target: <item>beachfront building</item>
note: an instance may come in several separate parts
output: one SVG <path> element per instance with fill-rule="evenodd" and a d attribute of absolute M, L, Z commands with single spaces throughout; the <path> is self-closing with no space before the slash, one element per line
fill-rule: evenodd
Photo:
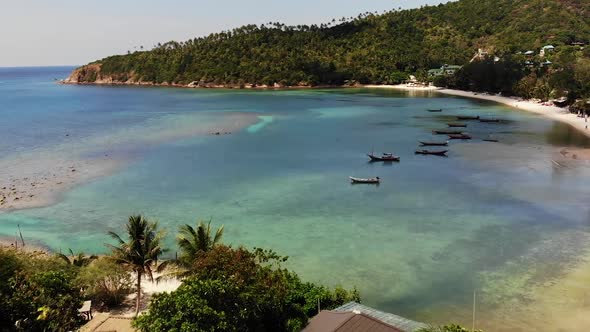
<path fill-rule="evenodd" d="M 333 310 L 324 310 L 310 320 L 303 332 L 350 332 L 354 331 L 365 332 L 373 331 L 382 332 L 415 332 L 428 326 L 426 324 L 410 320 L 400 316 L 380 311 L 364 305 L 354 302 L 350 302 Z"/>
<path fill-rule="evenodd" d="M 455 74 L 458 70 L 462 68 L 462 66 L 454 65 L 449 65 L 445 64 L 439 68 L 431 69 L 427 72 L 429 77 L 434 77 L 444 75 L 451 75 Z"/>
<path fill-rule="evenodd" d="M 555 48 L 553 45 L 547 45 L 543 47 L 542 47 L 539 54 L 542 58 L 543 57 L 547 54 L 553 52 Z"/>

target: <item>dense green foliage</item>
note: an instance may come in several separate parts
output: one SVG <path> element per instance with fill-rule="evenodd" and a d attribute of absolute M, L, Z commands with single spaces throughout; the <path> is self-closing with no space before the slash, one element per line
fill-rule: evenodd
<path fill-rule="evenodd" d="M 426 70 L 439 67 L 445 63 L 466 64 L 478 48 L 502 56 L 528 50 L 537 50 L 548 43 L 560 47 L 577 41 L 590 42 L 590 2 L 583 0 L 461 0 L 437 6 L 428 6 L 417 9 L 385 12 L 379 15 L 375 13 L 364 13 L 355 18 L 334 19 L 326 24 L 307 26 L 288 26 L 272 22 L 261 26 L 251 25 L 182 42 L 171 42 L 155 46 L 151 51 L 140 51 L 124 55 L 108 57 L 78 71 L 73 76 L 81 82 L 93 82 L 98 79 L 119 81 L 187 84 L 193 82 L 239 86 L 246 84 L 265 85 L 301 85 L 371 83 L 379 84 L 398 83 L 412 73 L 423 78 Z"/>
<path fill-rule="evenodd" d="M 422 329 L 417 332 L 483 332 L 480 330 L 470 330 L 459 325 L 453 324 L 449 324 L 451 325 L 437 326 L 433 326 Z"/>
<path fill-rule="evenodd" d="M 67 331 L 75 329 L 81 322 L 77 311 L 82 303 L 82 294 L 74 281 L 79 267 L 66 264 L 59 259 L 42 255 L 19 252 L 13 249 L 0 249 L 0 311 L 0 331 Z"/>
<path fill-rule="evenodd" d="M 250 251 L 240 247 L 236 249 L 223 245 L 218 245 L 196 257 L 192 264 L 190 276 L 184 280 L 179 289 L 171 293 L 164 293 L 154 296 L 148 312 L 137 318 L 134 324 L 143 331 L 267 331 L 298 331 L 307 323 L 308 319 L 317 313 L 318 300 L 324 309 L 329 309 L 353 300 L 360 301 L 357 290 L 349 291 L 339 288 L 333 291 L 325 287 L 301 281 L 297 275 L 280 266 L 288 258 L 279 256 L 271 251 L 257 249 Z"/>
<path fill-rule="evenodd" d="M 590 57 L 578 48 L 564 46 L 543 57 L 527 57 L 523 55 L 513 56 L 506 56 L 497 61 L 491 57 L 465 65 L 455 76 L 439 76 L 434 79 L 434 85 L 483 92 L 501 93 L 505 95 L 515 95 L 529 99 L 533 98 L 547 100 L 563 97 L 573 104 L 577 99 L 590 97 Z M 543 61 L 551 61 L 550 65 L 540 66 L 534 64 Z M 522 66 L 527 60 L 533 65 Z"/>

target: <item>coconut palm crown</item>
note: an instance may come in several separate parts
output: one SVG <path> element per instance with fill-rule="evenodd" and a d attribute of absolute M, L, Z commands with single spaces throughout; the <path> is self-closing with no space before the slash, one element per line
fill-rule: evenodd
<path fill-rule="evenodd" d="M 209 251 L 216 245 L 220 243 L 223 235 L 224 229 L 223 225 L 216 230 L 214 235 L 212 238 L 211 219 L 206 225 L 203 221 L 199 221 L 196 229 L 187 224 L 180 227 L 179 234 L 177 238 L 177 243 L 180 249 L 181 255 L 180 253 L 179 261 L 183 264 L 191 264 L 201 253 Z"/>

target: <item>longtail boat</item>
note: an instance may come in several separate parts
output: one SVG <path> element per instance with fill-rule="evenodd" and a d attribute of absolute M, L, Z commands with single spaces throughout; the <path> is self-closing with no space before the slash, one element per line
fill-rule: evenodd
<path fill-rule="evenodd" d="M 451 134 L 447 136 L 451 139 L 458 139 L 465 140 L 473 138 L 469 135 L 465 134 Z"/>
<path fill-rule="evenodd" d="M 478 116 L 457 116 L 457 119 L 460 120 L 478 120 L 481 118 Z"/>
<path fill-rule="evenodd" d="M 433 133 L 436 134 L 448 135 L 453 134 L 461 134 L 464 132 L 457 130 L 433 130 Z"/>
<path fill-rule="evenodd" d="M 418 142 L 422 145 L 420 146 L 446 146 L 448 145 L 448 141 L 439 142 L 429 141 L 420 141 Z"/>
<path fill-rule="evenodd" d="M 442 109 L 429 109 L 426 111 L 431 112 L 442 112 Z"/>
<path fill-rule="evenodd" d="M 378 184 L 380 183 L 380 179 L 379 177 L 369 178 L 358 178 L 350 176 L 349 178 L 352 184 L 353 183 L 359 183 L 374 184 Z"/>
<path fill-rule="evenodd" d="M 447 123 L 448 127 L 452 127 L 450 128 L 457 127 L 467 127 L 467 124 L 461 123 Z"/>
<path fill-rule="evenodd" d="M 480 122 L 485 123 L 498 123 L 502 121 L 499 119 L 479 119 Z"/>
<path fill-rule="evenodd" d="M 400 157 L 392 154 L 390 153 L 383 153 L 382 156 L 377 156 L 371 153 L 366 155 L 370 158 L 370 161 L 374 161 L 393 162 L 398 162 L 400 161 Z"/>
<path fill-rule="evenodd" d="M 488 138 L 484 139 L 483 140 L 483 141 L 490 142 L 499 142 L 498 139 Z"/>
<path fill-rule="evenodd" d="M 446 156 L 446 152 L 447 154 L 448 150 L 437 150 L 439 151 L 427 150 L 423 149 L 421 150 L 417 150 L 416 149 L 415 154 L 429 155 Z"/>

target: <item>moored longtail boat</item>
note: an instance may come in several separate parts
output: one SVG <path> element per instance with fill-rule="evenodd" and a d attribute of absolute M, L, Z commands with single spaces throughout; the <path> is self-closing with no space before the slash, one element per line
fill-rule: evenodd
<path fill-rule="evenodd" d="M 459 139 L 464 140 L 473 138 L 469 135 L 465 134 L 451 134 L 447 136 L 451 139 Z"/>
<path fill-rule="evenodd" d="M 432 132 L 435 134 L 443 135 L 458 134 L 462 134 L 463 132 L 459 130 L 433 130 Z"/>
<path fill-rule="evenodd" d="M 447 123 L 448 127 L 467 127 L 467 124 L 461 123 Z"/>
<path fill-rule="evenodd" d="M 438 151 L 428 150 L 423 149 L 421 150 L 416 150 L 415 153 L 416 154 L 431 155 L 446 156 L 446 152 L 447 154 L 448 150 L 436 150 Z"/>
<path fill-rule="evenodd" d="M 420 146 L 446 146 L 448 145 L 448 141 L 439 142 L 429 141 L 420 141 L 418 142 L 422 145 Z"/>
<path fill-rule="evenodd" d="M 442 112 L 442 109 L 429 109 L 426 111 L 431 112 Z"/>
<path fill-rule="evenodd" d="M 379 177 L 367 178 L 358 178 L 350 176 L 349 178 L 352 184 L 353 183 L 359 183 L 374 184 L 378 184 L 380 183 L 380 179 Z"/>
<path fill-rule="evenodd" d="M 390 153 L 383 153 L 382 156 L 377 156 L 372 153 L 366 155 L 370 158 L 370 161 L 375 161 L 394 162 L 398 162 L 400 161 L 400 157 L 392 154 Z"/>
<path fill-rule="evenodd" d="M 457 116 L 457 119 L 460 120 L 479 120 L 480 117 L 478 116 Z"/>
<path fill-rule="evenodd" d="M 498 123 L 502 121 L 499 119 L 479 119 L 480 122 L 485 123 Z"/>

